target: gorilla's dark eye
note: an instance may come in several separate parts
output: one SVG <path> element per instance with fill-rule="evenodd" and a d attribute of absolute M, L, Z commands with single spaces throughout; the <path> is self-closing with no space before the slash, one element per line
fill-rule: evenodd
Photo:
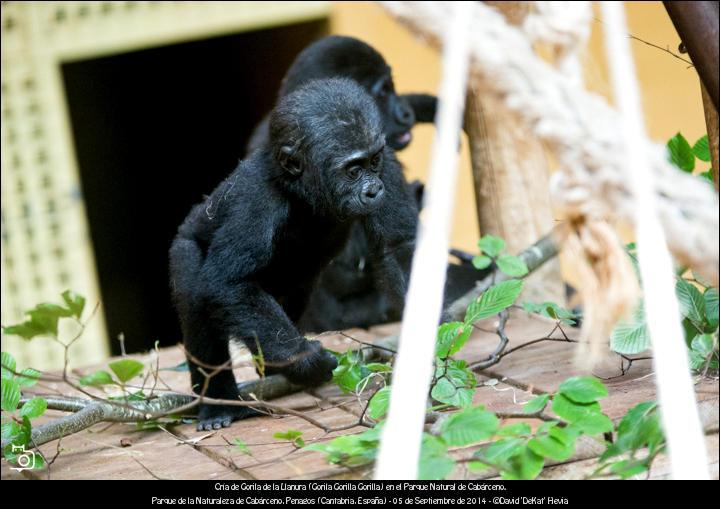
<path fill-rule="evenodd" d="M 377 97 L 382 99 L 386 97 L 391 94 L 392 90 L 392 86 L 390 81 L 386 78 L 382 83 L 382 84 L 377 90 L 376 95 Z"/>
<path fill-rule="evenodd" d="M 346 169 L 346 173 L 348 177 L 352 180 L 357 180 L 359 177 L 361 173 L 361 168 L 358 166 L 351 166 Z"/>
<path fill-rule="evenodd" d="M 382 160 L 382 153 L 380 152 L 373 156 L 370 162 L 371 169 L 375 171 L 377 171 L 378 168 Z"/>

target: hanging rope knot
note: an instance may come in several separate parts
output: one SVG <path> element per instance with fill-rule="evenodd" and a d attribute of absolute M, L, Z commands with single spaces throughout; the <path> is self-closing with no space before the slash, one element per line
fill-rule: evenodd
<path fill-rule="evenodd" d="M 584 315 L 579 347 L 576 353 L 576 362 L 584 367 L 589 369 L 609 351 L 608 338 L 617 321 L 629 315 L 635 305 L 638 293 L 637 279 L 629 258 L 613 229 L 606 221 L 592 218 L 582 215 L 571 215 L 560 230 L 562 236 L 564 236 L 563 251 L 569 261 L 571 260 L 582 282 L 578 289 L 584 305 Z"/>

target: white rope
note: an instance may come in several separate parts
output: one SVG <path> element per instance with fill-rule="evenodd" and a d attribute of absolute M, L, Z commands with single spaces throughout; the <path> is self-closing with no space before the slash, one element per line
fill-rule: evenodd
<path fill-rule="evenodd" d="M 472 25 L 471 44 L 473 83 L 481 93 L 494 93 L 504 98 L 507 107 L 518 114 L 538 137 L 557 155 L 562 169 L 552 177 L 553 196 L 575 217 L 633 220 L 635 210 L 631 185 L 625 174 L 627 148 L 619 131 L 617 114 L 602 97 L 591 93 L 537 56 L 524 32 L 508 24 L 501 14 L 481 2 L 474 2 L 470 16 Z M 717 241 L 719 228 L 718 199 L 712 187 L 695 177 L 679 171 L 668 162 L 664 148 L 643 138 L 640 147 L 649 161 L 652 172 L 659 214 L 670 248 L 679 262 L 698 271 L 717 285 L 720 248 Z M 439 28 L 448 14 L 452 2 L 380 2 L 391 14 L 436 45 L 440 46 Z"/>
<path fill-rule="evenodd" d="M 590 33 L 590 23 L 592 19 L 592 6 L 590 1 L 534 1 L 535 9 L 525 19 L 522 26 L 523 30 L 533 42 L 540 42 L 551 45 L 554 50 L 556 67 L 577 85 L 582 85 L 582 69 L 578 53 L 579 49 L 584 47 Z"/>
<path fill-rule="evenodd" d="M 628 42 L 623 3 L 604 1 L 601 8 L 604 16 L 606 53 L 616 101 L 620 114 L 620 126 L 626 146 L 625 169 L 634 190 L 637 250 L 643 290 L 647 326 L 653 343 L 654 363 L 663 425 L 668 443 L 673 475 L 675 479 L 708 479 L 707 456 L 702 428 L 695 404 L 695 396 L 681 323 L 681 317 L 674 289 L 674 273 L 663 230 L 657 215 L 657 201 L 653 192 L 654 176 L 650 170 L 646 154 L 642 148 L 646 139 L 638 85 L 630 46 Z"/>
<path fill-rule="evenodd" d="M 436 119 L 437 129 L 434 143 L 428 182 L 425 189 L 425 209 L 419 231 L 400 337 L 398 354 L 394 370 L 388 418 L 382 434 L 375 475 L 377 479 L 416 479 L 428 396 L 432 374 L 437 327 L 440 318 L 456 183 L 459 135 L 461 130 L 468 70 L 468 41 L 471 2 L 453 2 L 445 24 L 442 28 L 446 41 L 443 59 L 443 79 L 439 95 L 439 108 Z"/>

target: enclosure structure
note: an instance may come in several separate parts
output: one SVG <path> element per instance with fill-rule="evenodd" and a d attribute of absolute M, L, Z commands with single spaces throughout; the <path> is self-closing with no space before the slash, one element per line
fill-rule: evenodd
<path fill-rule="evenodd" d="M 97 362 L 118 346 L 115 335 L 125 330 L 128 341 L 140 340 L 144 347 L 148 335 L 172 345 L 179 339 L 167 293 L 166 256 L 170 238 L 185 212 L 177 212 L 163 223 L 143 220 L 143 211 L 129 222 L 136 231 L 117 231 L 113 218 L 142 208 L 142 201 L 155 200 L 161 191 L 157 188 L 145 199 L 139 194 L 173 173 L 166 156 L 177 151 L 178 140 L 158 140 L 158 134 L 173 129 L 167 125 L 132 125 L 137 119 L 117 117 L 122 109 L 133 115 L 155 114 L 159 103 L 152 89 L 146 89 L 145 74 L 156 68 L 156 77 L 165 88 L 157 93 L 172 98 L 172 80 L 197 79 L 197 97 L 181 97 L 173 106 L 188 121 L 199 121 L 197 110 L 188 109 L 187 102 L 203 107 L 203 93 L 218 94 L 202 82 L 201 69 L 187 67 L 184 75 L 157 62 L 194 57 L 183 52 L 181 43 L 278 27 L 308 26 L 288 35 L 294 46 L 288 46 L 287 38 L 238 40 L 234 46 L 219 45 L 242 59 L 242 44 L 252 46 L 259 58 L 272 54 L 280 58 L 273 82 L 277 82 L 296 52 L 321 34 L 330 6 L 325 2 L 163 2 L 146 1 L 60 2 L 2 2 L 2 324 L 22 320 L 23 311 L 70 288 L 87 296 L 91 302 L 103 302 L 89 328 L 87 340 L 71 353 L 71 363 Z M 62 352 L 49 341 L 38 347 L 9 336 L 3 339 L 4 349 L 40 369 L 62 366 Z M 134 131 L 141 132 L 149 153 L 165 150 L 166 158 L 156 160 L 157 167 L 150 172 L 114 143 Z M 259 111 L 247 115 L 248 131 L 274 100 L 274 87 L 250 81 L 254 93 L 267 97 L 255 103 Z M 222 167 L 222 175 L 199 170 L 192 185 L 186 186 L 190 202 L 200 199 L 197 177 L 218 180 L 238 159 L 229 159 Z M 159 54 L 155 60 L 141 49 L 180 47 L 173 55 Z M 138 287 L 136 277 L 155 278 L 154 292 Z M 243 147 L 241 131 L 228 132 L 237 148 L 239 158 Z M 167 302 L 153 318 L 143 313 L 157 301 Z M 149 242 L 147 251 L 127 248 L 127 242 Z M 143 275 L 145 255 L 154 270 Z M 162 323 L 162 332 L 148 329 L 151 322 Z M 156 209 L 153 217 L 173 206 L 171 202 Z M 73 78 L 80 73 L 93 79 L 88 83 Z M 228 67 L 235 65 L 228 56 Z"/>
<path fill-rule="evenodd" d="M 504 329 L 509 315 L 505 308 L 494 323 L 465 318 L 465 325 L 479 330 L 469 340 L 460 357 L 481 373 L 471 397 L 509 419 L 519 418 L 515 409 L 532 396 L 544 397 L 557 390 L 563 377 L 584 372 L 573 360 L 570 344 L 594 335 L 606 340 L 607 327 L 635 295 L 619 292 L 614 285 L 633 276 L 613 231 L 604 222 L 616 215 L 633 220 L 637 207 L 628 197 L 642 194 L 635 185 L 617 177 L 624 164 L 618 154 L 628 149 L 612 129 L 626 120 L 613 114 L 607 105 L 586 94 L 578 80 L 574 50 L 586 33 L 572 31 L 588 21 L 587 5 L 565 13 L 572 24 L 543 26 L 557 14 L 547 2 L 536 2 L 538 9 L 522 24 L 524 13 L 501 16 L 483 6 L 475 6 L 479 29 L 473 34 L 471 82 L 487 91 L 496 122 L 517 122 L 510 133 L 516 140 L 529 135 L 545 140 L 560 159 L 564 170 L 555 182 L 554 191 L 570 212 L 568 225 L 555 240 L 560 245 L 565 239 L 588 264 L 586 278 L 586 333 L 557 334 L 557 326 L 549 332 L 543 328 L 553 324 L 512 311 L 518 330 Z M 641 138 L 633 147 L 642 146 L 652 168 L 650 192 L 658 192 L 662 224 L 676 256 L 717 283 L 717 244 L 702 242 L 717 237 L 717 196 L 690 176 L 678 176 L 658 150 Z M 226 441 L 200 443 L 205 437 L 191 437 L 185 429 L 170 435 L 163 447 L 180 444 L 205 454 L 211 461 L 203 463 L 197 472 L 189 472 L 160 461 L 149 467 L 136 457 L 130 459 L 142 468 L 134 470 L 140 476 L 162 477 L 225 476 L 231 478 L 333 476 L 367 476 L 369 470 L 325 468 L 313 464 L 315 456 L 298 451 L 299 443 L 291 437 L 280 455 L 274 455 L 253 432 L 253 424 L 272 420 L 236 423 L 232 430 L 243 430 L 244 437 L 257 437 L 257 443 L 245 444 L 263 460 Z M 323 443 L 337 434 L 351 435 L 360 431 L 355 425 L 368 425 L 363 419 L 368 402 L 322 388 L 279 402 L 278 413 L 293 416 L 280 419 L 281 427 L 268 424 L 267 432 L 301 426 L 313 441 Z M 626 358 L 617 372 L 606 373 L 611 393 L 603 408 L 616 421 L 634 402 L 657 397 L 647 358 Z M 710 473 L 717 475 L 717 384 L 702 379 L 683 396 L 693 415 L 697 398 L 700 422 L 706 435 L 698 435 L 710 452 Z M 433 44 L 442 45 L 449 25 L 439 22 L 452 9 L 439 4 L 422 7 L 387 1 L 387 8 Z M 472 137 L 476 166 L 494 158 L 486 154 L 503 146 L 482 146 L 505 134 L 501 129 L 478 129 L 487 116 L 478 102 L 478 88 L 470 93 L 474 106 L 465 125 L 479 134 Z M 88 435 L 72 437 L 81 453 L 74 458 L 88 469 L 95 468 Z M 535 58 L 529 42 L 553 44 L 556 51 L 550 65 Z M 343 350 L 348 336 L 357 338 L 363 334 L 357 331 L 323 338 L 329 348 Z M 597 456 L 598 451 L 581 447 L 567 463 L 583 472 L 582 459 Z M 506 181 L 516 177 L 492 166 L 483 179 L 476 179 L 480 187 L 486 180 Z M 177 367 L 179 351 L 164 351 L 159 362 L 169 371 Z M 502 233 L 502 217 L 494 223 L 486 221 L 483 228 L 492 233 Z M 550 285 L 537 285 L 537 295 L 556 290 L 557 278 L 549 278 Z M 605 297 L 615 306 L 603 320 L 599 301 Z M 181 390 L 186 376 L 171 374 L 174 389 Z M 514 184 L 496 185 L 492 193 L 511 193 Z M 142 436 L 136 444 L 150 456 L 151 443 Z M 444 417 L 431 414 L 417 423 L 424 426 Z M 517 170 L 525 178 L 538 168 L 534 164 Z M 512 395 L 511 401 L 496 401 L 493 391 Z M 446 153 L 455 151 L 456 139 L 446 137 Z M 465 447 L 449 451 L 462 464 Z M 480 302 L 477 293 L 488 288 L 489 283 L 470 296 L 469 304 Z M 556 247 L 544 253 L 542 263 L 555 254 Z M 373 341 L 382 335 L 378 328 L 366 339 Z M 505 352 L 507 336 L 512 335 L 513 347 Z M 490 210 L 481 215 L 504 214 L 507 210 Z M 566 477 L 574 473 L 561 467 L 556 470 Z M 679 231 L 687 232 L 687 239 L 672 236 Z M 527 418 L 528 430 L 540 423 Z M 106 475 L 124 475 L 111 467 Z M 436 331 L 428 329 L 433 348 Z M 540 187 L 532 195 L 545 192 L 545 182 Z M 498 361 L 511 353 L 515 354 L 496 366 Z M 537 252 L 536 245 L 522 254 Z M 323 431 L 316 435 L 308 432 L 312 429 Z M 297 408 L 307 413 L 299 418 Z M 158 358 L 143 359 L 153 364 Z M 458 475 L 475 475 L 461 470 Z M 664 241 L 656 246 L 664 251 Z M 280 462 L 290 470 L 280 470 Z M 497 475 L 491 471 L 480 476 Z"/>

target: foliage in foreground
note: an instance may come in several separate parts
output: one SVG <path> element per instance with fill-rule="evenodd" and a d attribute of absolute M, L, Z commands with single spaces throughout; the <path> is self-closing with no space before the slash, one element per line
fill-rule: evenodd
<path fill-rule="evenodd" d="M 538 476 L 548 461 L 562 462 L 571 458 L 581 437 L 597 441 L 606 447 L 593 476 L 607 475 L 628 478 L 648 471 L 653 460 L 665 447 L 656 403 L 642 403 L 627 412 L 616 428 L 598 402 L 607 395 L 607 388 L 595 377 L 575 377 L 565 380 L 555 393 L 539 395 L 525 404 L 520 415 L 499 416 L 472 401 L 477 382 L 474 374 L 465 361 L 454 358 L 469 338 L 476 321 L 497 315 L 515 304 L 524 284 L 521 280 L 511 279 L 493 285 L 468 306 L 464 321 L 443 323 L 438 329 L 436 347 L 435 372 L 430 395 L 436 406 L 431 410 L 456 409 L 454 413 L 443 413 L 430 432 L 424 433 L 419 468 L 420 479 L 443 479 L 455 472 L 459 462 L 450 455 L 449 450 L 458 447 L 474 447 L 472 458 L 461 461 L 469 471 L 495 468 L 504 479 L 532 479 Z M 374 381 L 380 386 L 368 402 L 367 415 L 379 424 L 360 434 L 342 436 L 325 443 L 311 443 L 305 449 L 323 452 L 329 462 L 350 467 L 368 464 L 375 460 L 385 415 L 388 409 L 390 390 L 388 383 L 392 368 L 386 364 L 364 365 L 356 352 L 351 351 L 338 356 L 339 362 L 334 381 L 345 391 L 360 394 Z M 473 261 L 479 270 L 493 265 L 510 276 L 524 275 L 520 259 L 501 262 L 505 245 L 502 239 L 485 235 L 479 243 L 482 254 Z M 580 316 L 552 302 L 539 304 L 525 303 L 524 309 L 556 320 L 559 325 L 573 325 Z M 534 429 L 524 421 L 501 426 L 501 419 L 509 417 L 541 418 L 543 422 Z"/>
<path fill-rule="evenodd" d="M 434 377 L 430 397 L 442 408 L 458 408 L 457 412 L 446 415 L 423 438 L 419 470 L 421 479 L 444 479 L 454 471 L 458 462 L 447 452 L 454 447 L 477 447 L 471 459 L 463 462 L 468 470 L 475 471 L 493 467 L 506 479 L 533 479 L 539 475 L 547 461 L 561 462 L 570 459 L 575 451 L 578 439 L 584 436 L 604 444 L 605 449 L 592 476 L 614 476 L 624 479 L 648 472 L 653 461 L 666 447 L 655 402 L 642 403 L 629 410 L 616 427 L 601 409 L 598 401 L 607 395 L 607 388 L 595 377 L 573 377 L 563 382 L 555 393 L 540 395 L 525 404 L 524 413 L 529 417 L 540 417 L 545 421 L 533 430 L 526 422 L 518 422 L 500 427 L 500 417 L 481 406 L 471 404 L 477 380 L 465 361 L 452 358 L 462 349 L 472 332 L 474 322 L 498 314 L 514 304 L 522 289 L 522 281 L 511 279 L 490 287 L 468 307 L 464 321 L 445 323 L 438 328 Z M 718 291 L 696 275 L 682 277 L 686 270 L 681 268 L 678 272 L 676 290 L 681 309 L 691 367 L 696 372 L 718 369 Z M 357 353 L 349 352 L 340 356 L 335 381 L 344 391 L 361 393 L 373 378 L 379 377 L 383 385 L 370 400 L 367 413 L 374 420 L 382 419 L 388 409 L 390 386 L 386 384 L 392 367 L 374 363 L 372 367 L 363 365 Z M 376 458 L 382 421 L 362 434 L 343 436 L 326 443 L 310 444 L 307 449 L 325 453 L 329 462 L 351 467 L 370 463 Z M 631 319 L 619 323 L 611 335 L 611 348 L 619 354 L 636 354 L 649 349 L 650 343 L 641 303 Z M 519 258 L 504 254 L 505 244 L 502 239 L 486 235 L 479 242 L 481 253 L 472 260 L 476 268 L 483 269 L 492 266 L 512 277 L 522 277 L 528 270 Z M 684 172 L 695 169 L 695 158 L 708 162 L 707 137 L 701 138 L 692 148 L 680 133 L 667 144 L 671 158 Z M 527 303 L 522 306 L 527 312 L 540 314 L 555 320 L 558 325 L 574 325 L 581 317 L 553 302 Z M 630 244 L 627 252 L 636 265 L 635 246 Z M 701 178 L 711 178 L 709 170 Z M 548 406 L 554 417 L 545 413 Z"/>
<path fill-rule="evenodd" d="M 604 444 L 605 448 L 593 476 L 613 476 L 627 478 L 648 472 L 653 459 L 665 449 L 657 405 L 652 402 L 641 403 L 629 411 L 616 427 L 602 411 L 598 402 L 607 395 L 607 388 L 594 377 L 575 377 L 565 380 L 554 394 L 542 394 L 527 402 L 519 415 L 500 416 L 473 402 L 477 381 L 466 361 L 455 358 L 468 340 L 477 321 L 503 313 L 515 304 L 523 288 L 523 280 L 510 279 L 491 286 L 469 305 L 463 320 L 441 324 L 437 332 L 435 367 L 430 396 L 435 405 L 430 411 L 453 409 L 454 413 L 442 413 L 430 432 L 423 435 L 419 475 L 423 479 L 444 479 L 457 468 L 459 463 L 448 451 L 458 447 L 474 447 L 472 458 L 460 462 L 471 472 L 494 467 L 504 479 L 532 479 L 538 476 L 548 461 L 567 461 L 574 454 L 579 438 L 584 437 Z M 363 433 L 339 437 L 329 442 L 306 445 L 301 431 L 293 430 L 275 434 L 275 438 L 291 442 L 295 448 L 323 452 L 330 462 L 352 467 L 371 463 L 376 457 L 384 417 L 388 410 L 392 367 L 389 363 L 365 362 L 356 350 L 337 355 L 338 363 L 333 380 L 344 392 L 360 395 L 371 388 L 374 392 L 368 403 L 365 415 L 378 424 Z M 685 277 L 678 275 L 677 292 L 681 306 L 692 368 L 698 371 L 718 368 L 718 293 L 696 275 Z M 16 447 L 30 448 L 31 421 L 44 413 L 48 403 L 42 398 L 34 398 L 20 407 L 21 389 L 36 383 L 40 373 L 30 368 L 17 372 L 15 359 L 7 353 L 2 353 L 2 438 L 7 444 L 3 452 L 6 459 L 17 465 Z M 68 291 L 62 294 L 63 304 L 40 304 L 26 313 L 29 318 L 20 324 L 3 327 L 3 332 L 29 339 L 38 336 L 52 337 L 68 348 L 76 338 L 64 343 L 58 337 L 58 322 L 62 319 L 72 320 L 85 327 L 80 320 L 85 306 L 85 298 Z M 99 370 L 79 379 L 79 385 L 118 388 L 121 394 L 107 399 L 148 399 L 141 391 L 131 392 L 127 383 L 145 372 L 144 364 L 134 359 L 122 359 L 108 364 L 108 370 Z M 481 253 L 472 261 L 477 268 L 493 267 L 512 277 L 521 277 L 529 272 L 521 259 L 505 253 L 504 240 L 485 235 L 479 242 Z M 611 338 L 611 347 L 619 353 L 638 353 L 650 347 L 641 304 L 632 320 L 618 325 Z M 558 325 L 573 325 L 581 317 L 551 301 L 538 304 L 525 302 L 523 309 L 555 319 Z M 538 418 L 544 421 L 534 429 L 524 421 L 500 426 L 501 420 L 515 417 Z M 35 454 L 35 469 L 44 466 L 44 457 Z M 237 438 L 235 446 L 243 452 L 249 453 L 245 443 Z M 629 245 L 629 255 L 634 259 L 634 245 Z"/>

